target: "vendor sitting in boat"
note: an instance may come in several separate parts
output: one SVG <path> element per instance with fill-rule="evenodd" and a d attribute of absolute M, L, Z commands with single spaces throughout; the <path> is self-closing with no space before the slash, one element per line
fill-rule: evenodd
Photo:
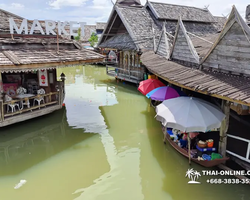
<path fill-rule="evenodd" d="M 172 131 L 176 136 L 174 141 L 181 147 L 183 148 L 187 148 L 188 140 L 187 142 L 188 133 L 185 133 L 175 129 L 172 130 Z M 200 134 L 197 132 L 193 132 L 189 133 L 189 136 L 191 140 L 191 148 L 195 148 L 197 142 L 196 137 L 196 136 Z"/>

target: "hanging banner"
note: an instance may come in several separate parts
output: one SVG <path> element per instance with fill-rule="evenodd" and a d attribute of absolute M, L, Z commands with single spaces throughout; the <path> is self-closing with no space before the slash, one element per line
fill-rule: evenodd
<path fill-rule="evenodd" d="M 47 87 L 48 85 L 48 71 L 46 70 L 39 70 L 38 72 L 39 82 L 39 86 L 42 86 Z"/>

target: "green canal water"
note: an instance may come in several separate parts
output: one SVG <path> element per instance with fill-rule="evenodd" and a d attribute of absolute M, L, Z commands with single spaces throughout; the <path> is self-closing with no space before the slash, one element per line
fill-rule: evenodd
<path fill-rule="evenodd" d="M 245 200 L 250 199 L 250 185 L 219 185 L 205 183 L 208 178 L 234 178 L 232 177 L 215 177 L 201 176 L 198 180 L 201 184 L 193 185 L 188 183 L 189 179 L 185 177 L 187 171 L 190 167 L 187 160 L 172 148 L 168 143 L 164 146 L 162 139 L 161 125 L 154 119 L 155 112 L 149 105 L 149 101 L 137 91 L 136 86 L 121 82 L 117 83 L 113 78 L 106 76 L 106 68 L 98 66 L 78 66 L 80 67 L 64 68 L 59 70 L 58 74 L 63 72 L 67 75 L 65 106 L 62 110 L 53 113 L 49 115 L 8 127 L 0 129 L 0 200 L 129 200 L 225 200 Z M 28 181 L 18 189 L 13 189 L 20 180 Z M 193 163 L 191 167 L 200 172 L 205 169 Z"/>

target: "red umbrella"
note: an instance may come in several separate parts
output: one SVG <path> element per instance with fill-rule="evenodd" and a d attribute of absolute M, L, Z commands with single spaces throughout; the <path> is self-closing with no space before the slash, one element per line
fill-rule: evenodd
<path fill-rule="evenodd" d="M 144 95 L 145 95 L 151 91 L 159 87 L 165 86 L 166 85 L 157 79 L 146 79 L 148 80 L 141 81 L 139 85 L 138 90 Z"/>

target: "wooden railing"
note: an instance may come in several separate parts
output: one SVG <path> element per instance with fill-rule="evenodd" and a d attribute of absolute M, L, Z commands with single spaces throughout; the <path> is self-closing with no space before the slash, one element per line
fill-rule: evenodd
<path fill-rule="evenodd" d="M 142 80 L 143 78 L 144 73 L 144 69 L 140 67 L 136 68 L 136 71 L 134 66 L 133 69 L 129 69 L 118 67 L 118 65 L 112 66 L 106 65 L 106 70 L 107 74 L 112 75 L 119 76 L 117 77 L 121 76 L 125 76 L 129 78 L 129 79 L 133 78 L 132 79 Z"/>
<path fill-rule="evenodd" d="M 62 106 L 63 100 L 63 92 L 60 87 L 59 91 L 55 92 L 51 92 L 43 95 L 39 95 L 27 98 L 20 99 L 16 100 L 9 101 L 7 102 L 3 102 L 3 100 L 0 101 L 0 110 L 1 108 L 0 119 L 2 121 L 4 121 L 6 117 L 8 117 L 31 111 L 53 105 L 58 105 Z M 30 102 L 30 106 L 31 107 L 20 110 L 16 105 L 15 110 L 17 111 L 13 112 L 9 106 L 9 112 L 7 112 L 7 108 L 9 105 L 7 104 L 19 104 L 19 108 L 23 101 L 28 101 L 33 100 L 36 98 L 40 98 L 43 97 L 44 99 L 44 103 L 42 103 L 39 105 L 37 105 L 33 106 L 33 103 Z"/>

